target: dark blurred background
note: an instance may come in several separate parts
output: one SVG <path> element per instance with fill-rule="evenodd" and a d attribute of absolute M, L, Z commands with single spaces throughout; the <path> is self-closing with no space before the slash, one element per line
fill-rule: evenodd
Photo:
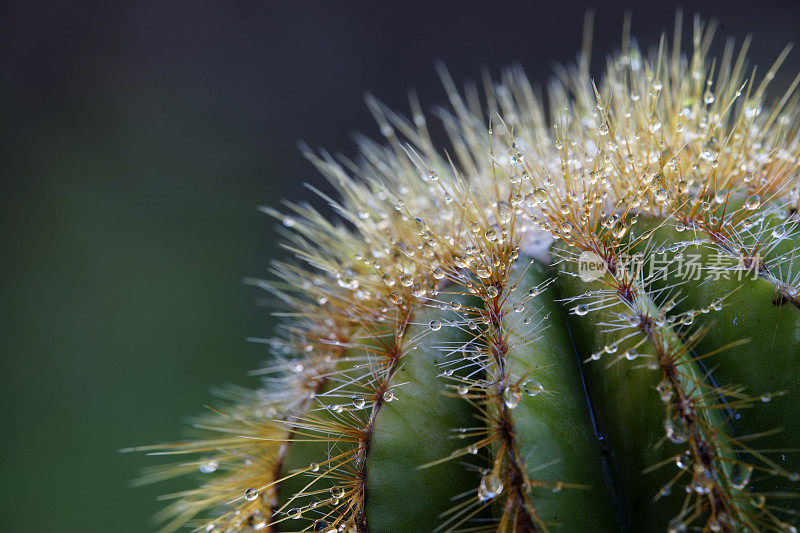
<path fill-rule="evenodd" d="M 309 198 L 301 182 L 322 186 L 322 180 L 296 150 L 297 140 L 352 154 L 351 133 L 378 134 L 362 99 L 368 90 L 394 108 L 407 109 L 407 90 L 415 87 L 428 108 L 446 100 L 432 65 L 441 58 L 458 81 L 519 61 L 535 80 L 547 80 L 554 62 L 571 62 L 580 46 L 582 18 L 588 5 L 568 2 L 363 2 L 108 2 L 7 2 L 0 9 L 0 120 L 2 259 L 0 335 L 2 350 L 0 531 L 151 531 L 158 493 L 186 485 L 180 483 L 132 489 L 127 485 L 141 467 L 160 462 L 137 454 L 119 455 L 118 448 L 180 438 L 184 417 L 202 411 L 211 387 L 226 382 L 253 384 L 246 373 L 267 356 L 262 346 L 246 344 L 245 336 L 267 336 L 274 325 L 256 290 L 241 284 L 243 276 L 265 276 L 269 258 L 278 256 L 274 223 L 256 211 L 257 204 L 278 205 L 278 198 Z M 752 60 L 765 68 L 788 41 L 800 38 L 800 7 L 792 1 L 704 2 L 700 14 L 719 18 L 720 37 L 754 35 Z M 676 4 L 597 2 L 593 64 L 599 73 L 604 54 L 618 47 L 625 8 L 632 9 L 634 32 L 643 44 L 656 46 L 660 31 L 672 28 Z M 799 52 L 792 54 L 783 72 L 782 86 L 800 70 Z M 687 19 L 699 8 L 688 6 Z"/>

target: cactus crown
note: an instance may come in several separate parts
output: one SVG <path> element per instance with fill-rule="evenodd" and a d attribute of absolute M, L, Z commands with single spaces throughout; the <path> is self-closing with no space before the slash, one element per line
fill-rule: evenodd
<path fill-rule="evenodd" d="M 692 50 L 686 55 L 680 49 L 682 22 L 677 21 L 672 50 L 663 36 L 657 49 L 647 55 L 625 34 L 621 50 L 610 57 L 598 84 L 589 75 L 587 50 L 573 66 L 560 68 L 543 97 L 518 68 L 507 69 L 498 80 L 485 79 L 483 94 L 469 88 L 463 95 L 443 70 L 451 109 L 437 113 L 450 137 L 447 150 L 433 145 L 420 104 L 412 97 L 410 118 L 367 98 L 385 141 L 359 140 L 358 160 L 305 151 L 338 192 L 337 199 L 324 196 L 340 218 L 334 221 L 307 204 L 286 203 L 286 214 L 263 208 L 284 223 L 287 248 L 296 260 L 272 263 L 272 281 L 250 280 L 279 299 L 285 308 L 279 336 L 265 341 L 273 352 L 259 390 L 227 389 L 228 404 L 197 424 L 206 433 L 196 440 L 154 447 L 157 452 L 191 457 L 178 464 L 149 470 L 146 481 L 201 471 L 203 484 L 176 495 L 163 513 L 169 531 L 189 522 L 207 531 L 296 528 L 292 520 L 303 516 L 305 528 L 324 531 L 377 531 L 367 505 L 378 449 L 379 414 L 426 401 L 402 373 L 430 353 L 435 385 L 427 394 L 455 401 L 469 410 L 465 425 L 451 425 L 441 437 L 450 446 L 414 472 L 447 464 L 464 472 L 469 488 L 440 510 L 438 530 L 539 531 L 554 525 L 539 503 L 582 491 L 582 483 L 550 475 L 547 460 L 524 446 L 526 431 L 517 407 L 530 398 L 549 397 L 557 411 L 566 388 L 550 389 L 546 365 L 521 365 L 515 355 L 556 336 L 551 323 L 560 310 L 543 307 L 541 296 L 554 287 L 531 258 L 553 262 L 567 283 L 581 276 L 572 268 L 588 255 L 600 266 L 595 285 L 561 293 L 561 305 L 577 319 L 597 317 L 599 343 L 583 365 L 611 368 L 624 365 L 653 377 L 664 441 L 675 447 L 661 463 L 642 466 L 671 471 L 648 501 L 679 492 L 681 502 L 669 525 L 675 532 L 693 526 L 712 531 L 792 529 L 779 506 L 764 504 L 769 495 L 747 488 L 752 472 L 792 480 L 798 476 L 760 452 L 752 440 L 729 435 L 725 413 L 771 397 L 708 380 L 701 362 L 741 340 L 700 353 L 710 327 L 693 320 L 724 308 L 726 295 L 699 308 L 681 310 L 682 293 L 679 283 L 656 284 L 664 275 L 625 267 L 625 258 L 634 252 L 645 258 L 701 246 L 740 265 L 771 287 L 786 314 L 800 307 L 800 273 L 793 269 L 794 256 L 780 247 L 797 233 L 792 219 L 798 208 L 798 77 L 784 93 L 767 103 L 767 89 L 788 50 L 759 78 L 746 62 L 749 39 L 738 50 L 729 42 L 719 60 L 708 56 L 716 25 L 694 21 Z M 291 448 L 305 443 L 325 453 L 292 459 Z M 666 226 L 679 234 L 665 245 L 658 232 Z"/>

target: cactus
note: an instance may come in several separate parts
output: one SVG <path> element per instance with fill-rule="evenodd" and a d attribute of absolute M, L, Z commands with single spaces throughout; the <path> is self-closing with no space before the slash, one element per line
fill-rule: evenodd
<path fill-rule="evenodd" d="M 715 26 L 694 20 L 692 51 L 682 54 L 679 20 L 672 50 L 663 37 L 657 50 L 644 55 L 627 35 L 596 85 L 590 76 L 587 48 L 572 67 L 560 69 L 544 100 L 517 67 L 486 83 L 483 102 L 474 90 L 463 96 L 442 70 L 452 109 L 439 112 L 450 144 L 436 148 L 415 97 L 408 118 L 367 98 L 385 142 L 361 139 L 359 160 L 305 151 L 338 192 L 338 199 L 321 194 L 340 217 L 336 221 L 308 205 L 287 203 L 286 213 L 263 208 L 282 222 L 291 261 L 273 263 L 272 280 L 249 280 L 281 301 L 284 309 L 280 335 L 266 341 L 272 350 L 259 390 L 228 389 L 225 404 L 196 424 L 202 434 L 193 440 L 146 449 L 189 458 L 148 472 L 145 481 L 200 471 L 201 485 L 176 495 L 163 514 L 168 532 L 188 523 L 203 531 L 307 531 L 375 533 L 417 531 L 797 531 L 800 430 L 800 270 L 797 223 L 800 149 L 798 77 L 782 95 L 767 89 L 786 53 L 760 79 L 747 69 L 747 41 L 738 53 L 730 42 L 719 60 L 708 57 Z"/>

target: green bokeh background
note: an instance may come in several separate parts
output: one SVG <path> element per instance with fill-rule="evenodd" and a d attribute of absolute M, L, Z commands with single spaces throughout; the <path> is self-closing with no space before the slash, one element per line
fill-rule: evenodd
<path fill-rule="evenodd" d="M 246 344 L 245 337 L 270 335 L 269 298 L 240 282 L 244 276 L 265 276 L 269 259 L 279 255 L 274 224 L 256 211 L 257 204 L 277 205 L 279 197 L 308 198 L 301 182 L 325 186 L 295 147 L 298 140 L 352 154 L 349 132 L 377 133 L 361 96 L 370 89 L 393 108 L 405 108 L 407 89 L 413 85 L 428 104 L 445 101 L 432 65 L 442 58 L 458 80 L 520 60 L 533 79 L 546 80 L 553 61 L 570 61 L 579 45 L 585 3 L 558 2 L 543 10 L 530 2 L 500 7 L 481 2 L 346 6 L 331 2 L 66 2 L 8 3 L 0 9 L 0 114 L 2 261 L 0 324 L 2 383 L 0 390 L 0 531 L 151 531 L 156 495 L 187 485 L 181 482 L 131 489 L 128 484 L 143 466 L 161 462 L 138 454 L 118 454 L 119 448 L 180 438 L 183 418 L 202 411 L 211 387 L 228 382 L 255 385 L 246 374 L 268 356 L 263 346 Z M 704 8 L 703 14 L 722 17 L 722 36 L 755 33 L 754 57 L 759 64 L 767 64 L 787 41 L 797 37 L 800 17 L 793 1 L 719 2 Z M 674 4 L 633 6 L 635 33 L 654 45 L 659 31 L 672 26 Z M 625 3 L 609 3 L 598 12 L 595 61 L 601 67 L 604 53 L 616 47 Z M 799 70 L 795 57 L 783 72 L 787 79 Z"/>

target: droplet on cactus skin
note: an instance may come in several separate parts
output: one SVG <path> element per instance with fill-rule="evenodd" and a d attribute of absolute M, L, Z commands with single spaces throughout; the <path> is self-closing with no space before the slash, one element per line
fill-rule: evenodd
<path fill-rule="evenodd" d="M 525 382 L 523 387 L 525 391 L 528 395 L 532 397 L 536 397 L 544 391 L 544 387 L 540 382 L 535 379 L 530 379 Z"/>
<path fill-rule="evenodd" d="M 478 497 L 479 501 L 484 502 L 492 499 L 498 496 L 503 491 L 503 482 L 498 476 L 492 473 L 488 473 L 481 478 L 480 484 L 478 490 Z"/>

